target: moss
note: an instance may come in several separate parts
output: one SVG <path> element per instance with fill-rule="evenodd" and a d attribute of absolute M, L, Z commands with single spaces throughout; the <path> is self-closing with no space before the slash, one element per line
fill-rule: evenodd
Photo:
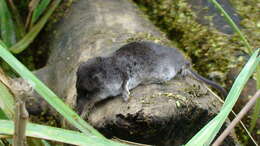
<path fill-rule="evenodd" d="M 242 52 L 247 49 L 242 45 L 239 37 L 236 35 L 229 36 L 220 32 L 215 29 L 204 26 L 196 22 L 197 15 L 191 10 L 191 6 L 184 0 L 160 0 L 156 1 L 144 0 L 134 0 L 138 5 L 149 17 L 154 23 L 157 26 L 163 31 L 165 32 L 170 39 L 178 42 L 178 47 L 185 52 L 192 60 L 195 69 L 201 74 L 205 76 L 209 76 L 212 72 L 216 72 L 223 76 L 217 76 L 220 78 L 219 82 L 223 83 L 225 78 L 225 74 L 229 71 L 229 69 L 238 65 L 242 64 L 243 60 L 238 60 L 235 56 L 234 51 L 240 51 Z M 245 10 L 253 9 L 254 14 L 250 14 L 246 13 L 245 15 L 250 15 L 250 18 L 242 16 L 246 18 L 241 21 L 245 23 L 243 26 L 247 26 L 246 29 L 250 28 L 255 30 L 260 24 L 259 20 L 260 15 L 256 15 L 260 7 L 254 8 L 250 7 Z M 250 39 L 250 43 L 254 46 L 259 45 L 259 33 L 254 32 L 250 31 L 246 32 Z M 250 27 L 251 19 L 251 15 L 256 18 L 257 21 Z M 240 1 L 233 0 L 239 5 Z M 256 4 L 256 0 L 249 0 L 252 1 Z M 258 32 L 260 31 L 259 26 L 258 28 Z M 211 20 L 211 17 L 207 18 Z"/>
<path fill-rule="evenodd" d="M 247 55 L 242 53 L 247 50 L 243 45 L 239 36 L 235 34 L 233 35 L 226 35 L 215 30 L 201 25 L 196 22 L 196 15 L 191 10 L 187 3 L 183 0 L 160 0 L 156 1 L 142 0 L 134 0 L 139 6 L 160 29 L 165 32 L 170 39 L 178 42 L 178 47 L 184 51 L 187 55 L 191 57 L 192 61 L 195 65 L 195 69 L 199 71 L 200 74 L 208 76 L 212 72 L 221 72 L 223 77 L 228 72 L 230 68 L 235 68 L 242 65 Z M 259 11 L 260 7 L 259 0 L 230 0 L 235 7 L 242 19 L 241 24 L 244 33 L 249 41 L 250 45 L 255 48 L 260 46 L 260 18 Z M 184 89 L 194 97 L 199 97 L 201 93 L 194 87 Z M 236 132 L 242 141 L 247 139 L 242 129 L 236 129 Z M 213 17 L 208 17 L 209 21 Z M 177 107 L 181 105 L 176 103 Z M 216 105 L 216 102 L 211 104 Z M 234 54 L 234 52 L 238 53 L 240 54 Z M 224 78 L 222 78 L 222 84 Z"/>
<path fill-rule="evenodd" d="M 185 96 L 178 94 L 176 94 L 168 92 L 162 92 L 164 93 L 158 92 L 160 93 L 156 93 L 150 96 L 150 98 L 154 98 L 160 96 L 162 96 L 170 98 L 177 100 L 179 100 L 185 102 L 187 101 L 187 98 Z"/>
<path fill-rule="evenodd" d="M 186 97 L 183 96 L 178 94 L 168 93 L 162 93 L 161 95 L 171 98 L 178 99 L 179 100 L 186 101 L 187 100 Z"/>
<path fill-rule="evenodd" d="M 60 121 L 56 118 L 58 117 L 51 116 L 46 113 L 42 112 L 41 114 L 37 115 L 30 115 L 30 121 L 32 121 L 39 124 L 52 126 L 55 127 L 61 127 L 60 125 Z"/>
<path fill-rule="evenodd" d="M 202 97 L 207 94 L 201 90 L 200 87 L 201 86 L 192 85 L 194 86 L 188 87 L 190 88 L 185 88 L 184 91 L 190 95 L 192 97 Z"/>
<path fill-rule="evenodd" d="M 157 37 L 149 33 L 141 32 L 137 33 L 136 33 L 131 37 L 126 40 L 126 44 L 127 43 L 135 41 L 146 41 L 144 40 L 150 41 L 161 44 L 171 46 L 175 45 L 174 43 L 167 40 L 166 37 Z"/>
<path fill-rule="evenodd" d="M 244 29 L 243 29 L 251 46 L 254 48 L 259 47 L 260 45 L 260 17 L 259 13 L 260 5 L 259 0 L 230 0 L 231 2 L 234 6 L 239 14 L 243 19 L 241 20 L 241 24 Z M 239 37 L 237 35 L 235 39 L 235 40 L 239 41 Z"/>

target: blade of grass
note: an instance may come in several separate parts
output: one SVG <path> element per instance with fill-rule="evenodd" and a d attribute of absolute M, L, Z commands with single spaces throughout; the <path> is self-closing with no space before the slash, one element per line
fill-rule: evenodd
<path fill-rule="evenodd" d="M 0 109 L 0 119 L 8 119 L 8 118 L 5 114 L 1 108 Z"/>
<path fill-rule="evenodd" d="M 25 35 L 23 39 L 22 39 L 17 43 L 10 48 L 9 50 L 14 53 L 17 54 L 21 52 L 26 49 L 29 45 L 36 37 L 46 23 L 48 19 L 54 11 L 61 1 L 62 0 L 54 0 L 51 5 L 47 12 L 45 14 L 39 21 L 39 22 L 32 27 L 29 32 Z"/>
<path fill-rule="evenodd" d="M 4 144 L 0 138 L 0 146 L 4 146 Z"/>
<path fill-rule="evenodd" d="M 10 90 L 8 86 L 9 86 L 8 80 L 9 81 L 10 79 L 6 76 L 5 75 L 2 69 L 0 67 L 0 94 L 1 92 L 0 97 L 0 107 L 8 118 L 9 119 L 13 119 L 14 115 L 14 104 L 15 106 L 14 96 L 12 92 Z"/>
<path fill-rule="evenodd" d="M 87 136 L 82 133 L 74 131 L 58 128 L 47 126 L 40 125 L 36 124 L 28 123 L 28 125 L 26 128 L 26 136 L 31 137 L 49 140 L 65 143 L 69 144 L 80 145 L 86 145 L 105 146 L 123 146 L 123 144 L 118 143 L 94 136 Z M 5 120 L 0 120 L 0 126 L 1 132 L 0 130 L 0 135 L 13 135 L 14 129 L 14 125 L 13 121 Z"/>
<path fill-rule="evenodd" d="M 27 137 L 27 146 L 51 146 L 47 141 L 47 140 L 33 138 L 31 137 Z"/>
<path fill-rule="evenodd" d="M 28 12 L 29 10 L 26 21 L 25 27 L 27 30 L 29 26 L 31 21 L 32 15 L 32 14 L 34 10 L 37 6 L 40 1 L 41 0 L 31 0 L 29 3 L 28 8 Z"/>
<path fill-rule="evenodd" d="M 5 0 L 0 0 L 0 24 L 1 28 L 0 30 L 1 36 L 3 39 L 4 43 L 6 43 L 7 47 L 9 47 L 14 44 L 16 43 L 15 29 L 13 21 L 11 17 L 11 15 L 8 8 L 6 3 Z"/>
<path fill-rule="evenodd" d="M 245 46 L 247 46 L 248 50 L 246 51 L 251 54 L 252 54 L 253 50 L 252 48 L 246 39 L 246 37 L 245 37 L 237 26 L 231 18 L 225 11 L 218 3 L 216 0 L 210 0 L 215 6 L 224 16 L 227 20 L 228 23 L 230 24 L 234 31 L 238 33 Z M 251 120 L 250 125 L 249 131 L 252 132 L 256 124 L 258 117 L 258 116 L 260 113 L 260 99 L 258 99 L 254 108 L 254 109 Z M 257 89 L 260 89 L 260 66 L 257 67 L 256 75 Z"/>
<path fill-rule="evenodd" d="M 50 0 L 41 0 L 39 4 L 38 4 L 36 8 L 33 12 L 31 24 L 31 26 L 34 24 L 43 13 L 46 9 L 50 2 Z"/>
<path fill-rule="evenodd" d="M 48 143 L 50 142 L 46 142 L 48 141 L 43 139 L 38 139 L 30 137 L 27 137 L 27 146 L 52 146 Z"/>
<path fill-rule="evenodd" d="M 253 106 L 258 98 L 260 98 L 260 90 L 258 90 L 254 95 L 246 104 L 236 117 L 232 121 L 228 126 L 215 141 L 212 145 L 215 146 L 219 146 L 224 140 L 231 132 L 235 127 L 249 111 Z M 257 145 L 257 143 L 254 144 Z"/>
<path fill-rule="evenodd" d="M 249 49 L 247 50 L 249 54 L 252 54 L 253 53 L 253 49 L 252 48 L 248 42 L 246 38 L 235 23 L 231 18 L 222 7 L 216 0 L 208 0 L 212 3 L 213 3 L 216 8 L 223 14 L 227 21 L 234 31 L 238 33 L 245 46 Z"/>
<path fill-rule="evenodd" d="M 255 139 L 254 141 L 254 139 L 250 133 L 248 129 L 243 122 L 244 121 L 239 121 L 239 122 L 247 134 L 248 136 L 255 145 L 258 145 L 256 141 Z M 205 86 L 209 92 L 210 91 L 223 105 L 224 102 L 221 98 L 212 91 L 211 90 L 211 89 L 206 86 Z M 232 109 L 231 113 L 232 111 L 233 116 L 235 116 L 236 118 L 237 115 Z"/>
<path fill-rule="evenodd" d="M 251 117 L 251 119 L 249 131 L 252 132 L 256 125 L 258 117 L 259 117 L 260 113 L 260 99 L 257 99 L 257 101 L 252 114 Z M 260 66 L 258 66 L 257 69 L 256 75 L 257 89 L 260 89 Z"/>
<path fill-rule="evenodd" d="M 4 46 L 6 49 L 7 47 L 4 42 L 0 39 L 0 45 Z"/>
<path fill-rule="evenodd" d="M 13 119 L 14 115 L 14 108 L 13 108 L 15 104 L 14 103 L 14 95 L 10 88 L 8 82 L 9 84 L 10 78 L 8 78 L 0 68 L 0 102 L 0 119 Z M 47 142 L 43 140 L 33 139 L 29 139 L 29 141 L 34 143 L 34 145 L 45 146 Z M 3 111 L 1 109 L 2 107 Z"/>
<path fill-rule="evenodd" d="M 25 34 L 25 28 L 22 20 L 18 10 L 17 9 L 13 2 L 13 0 L 8 0 L 10 8 L 11 8 L 11 12 L 14 19 L 14 22 L 16 27 L 15 27 L 17 36 L 17 40 L 21 39 Z"/>
<path fill-rule="evenodd" d="M 105 138 L 99 133 L 99 132 L 87 123 L 81 118 L 71 109 L 66 105 L 65 105 L 59 97 L 46 86 L 34 75 L 21 63 L 5 48 L 0 45 L 0 57 L 6 61 L 19 75 L 29 82 L 34 89 L 55 109 L 63 116 L 75 127 L 84 133 L 84 134 L 89 135 L 93 134 L 99 137 Z"/>
<path fill-rule="evenodd" d="M 13 119 L 14 115 L 14 110 L 13 112 L 14 104 L 14 100 L 13 96 L 10 92 L 8 88 L 0 81 L 0 107 L 8 118 L 9 119 Z"/>
<path fill-rule="evenodd" d="M 194 136 L 192 138 L 186 145 L 187 146 L 194 146 L 194 145 L 198 146 L 209 145 L 219 131 L 225 120 L 231 111 L 241 92 L 244 86 L 249 78 L 253 73 L 259 63 L 260 59 L 259 53 L 260 49 L 257 49 L 253 54 L 236 79 L 226 99 L 224 104 L 221 109 L 220 113 L 205 126 Z"/>

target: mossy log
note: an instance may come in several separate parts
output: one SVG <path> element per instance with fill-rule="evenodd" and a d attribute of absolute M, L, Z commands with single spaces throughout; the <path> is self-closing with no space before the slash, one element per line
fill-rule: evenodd
<path fill-rule="evenodd" d="M 111 98 L 98 104 L 89 117 L 89 122 L 102 133 L 108 137 L 116 137 L 132 141 L 149 144 L 164 145 L 177 145 L 184 144 L 202 128 L 208 121 L 214 117 L 221 107 L 220 103 L 214 95 L 200 82 L 189 77 L 177 77 L 166 83 L 160 84 L 141 85 L 131 91 L 131 98 L 129 102 L 123 102 L 122 98 L 118 97 Z M 80 62 L 85 61 L 93 57 L 106 55 L 114 51 L 124 44 L 136 39 L 151 40 L 157 42 L 164 40 L 168 42 L 164 36 L 138 9 L 133 3 L 127 0 L 78 0 L 74 2 L 69 10 L 62 19 L 55 25 L 54 30 L 49 36 L 48 41 L 51 52 L 49 58 L 47 65 L 35 74 L 41 79 L 67 103 L 73 107 L 75 103 L 76 93 L 75 85 L 76 77 L 76 71 Z M 38 99 L 38 105 L 29 107 L 34 114 L 43 109 L 47 110 L 47 104 Z M 234 139 L 229 138 L 225 145 L 235 145 Z"/>

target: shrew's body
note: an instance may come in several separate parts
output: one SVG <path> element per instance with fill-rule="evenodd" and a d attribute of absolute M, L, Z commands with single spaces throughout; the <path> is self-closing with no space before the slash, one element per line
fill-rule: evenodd
<path fill-rule="evenodd" d="M 206 83 L 220 90 L 224 94 L 225 90 L 214 82 L 207 79 L 199 75 L 191 70 L 189 61 L 187 61 L 181 53 L 175 48 L 171 48 L 150 42 L 144 41 L 140 42 L 133 42 L 123 46 L 111 55 L 107 57 L 97 57 L 89 60 L 81 64 L 77 72 L 77 81 L 76 85 L 78 97 L 77 98 L 77 105 L 80 112 L 92 107 L 95 103 L 105 99 L 111 96 L 116 96 L 121 94 L 125 102 L 129 99 L 129 90 L 134 88 L 140 84 L 146 84 L 159 83 L 167 81 L 175 77 L 179 73 L 184 76 L 187 75 L 191 75 L 197 79 Z"/>

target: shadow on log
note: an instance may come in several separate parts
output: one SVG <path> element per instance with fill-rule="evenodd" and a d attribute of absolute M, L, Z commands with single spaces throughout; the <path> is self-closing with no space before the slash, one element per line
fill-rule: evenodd
<path fill-rule="evenodd" d="M 115 97 L 98 104 L 93 112 L 90 114 L 89 121 L 92 125 L 108 137 L 114 137 L 142 143 L 161 145 L 180 145 L 185 143 L 205 125 L 217 113 L 221 106 L 220 102 L 201 83 L 191 78 L 178 77 L 164 84 L 141 85 L 131 91 L 131 100 L 127 103 L 123 102 L 121 98 Z M 137 8 L 134 4 L 127 0 L 77 0 L 71 7 L 69 11 L 59 23 L 55 26 L 54 31 L 49 40 L 51 53 L 47 65 L 36 73 L 44 82 L 70 105 L 74 106 L 75 102 L 76 92 L 75 88 L 76 72 L 80 62 L 85 61 L 90 58 L 98 56 L 104 56 L 111 53 L 130 40 L 137 38 L 142 35 L 144 40 L 150 39 L 156 41 L 163 39 L 167 41 L 161 32 L 156 29 Z M 37 98 L 38 103 L 36 107 L 32 107 L 30 111 L 46 110 L 48 106 L 41 100 Z M 230 138 L 226 141 L 225 145 L 235 145 L 234 139 Z"/>

